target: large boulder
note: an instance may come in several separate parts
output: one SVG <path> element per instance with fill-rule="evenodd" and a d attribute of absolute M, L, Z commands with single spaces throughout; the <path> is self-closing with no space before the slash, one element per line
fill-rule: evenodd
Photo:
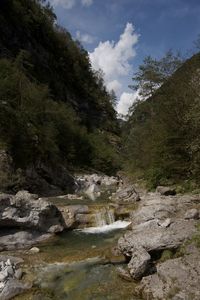
<path fill-rule="evenodd" d="M 79 224 L 85 224 L 89 222 L 85 222 L 89 215 L 89 207 L 86 205 L 70 205 L 68 206 L 58 206 L 59 211 L 61 212 L 64 223 L 64 227 L 67 229 L 70 229 L 78 227 Z"/>
<path fill-rule="evenodd" d="M 200 266 L 199 253 L 194 254 L 190 254 L 183 257 L 174 259 L 170 259 L 164 262 L 157 265 L 157 273 L 143 278 L 139 288 L 139 292 L 143 294 L 144 299 L 154 299 L 161 300 L 165 299 L 182 300 L 189 300 L 191 299 L 196 300 L 200 300 L 200 292 L 199 288 L 200 284 Z"/>
<path fill-rule="evenodd" d="M 159 193 L 164 196 L 172 196 L 176 195 L 176 191 L 175 188 L 164 186 L 159 186 L 156 188 L 156 192 Z"/>
<path fill-rule="evenodd" d="M 0 251 L 10 250 L 23 249 L 27 249 L 34 245 L 44 241 L 52 237 L 52 233 L 41 233 L 37 231 L 26 231 L 10 229 L 11 230 L 4 230 L 4 231 L 0 233 Z"/>
<path fill-rule="evenodd" d="M 112 196 L 112 201 L 113 201 L 119 204 L 124 204 L 129 203 L 127 204 L 138 202 L 136 201 L 140 201 L 140 197 L 138 193 L 133 186 L 129 186 L 127 187 L 122 187 L 118 189 L 116 193 Z"/>
<path fill-rule="evenodd" d="M 15 196 L 3 194 L 4 195 L 0 195 L 0 228 L 16 228 L 37 230 L 43 232 L 61 232 L 63 229 L 63 219 L 61 214 L 56 206 L 42 199 L 38 199 L 37 195 L 33 195 L 25 191 L 20 191 Z"/>
<path fill-rule="evenodd" d="M 196 225 L 197 223 L 193 220 L 184 220 L 180 219 L 173 222 L 166 227 L 159 226 L 158 222 L 155 220 L 150 221 L 134 226 L 133 230 L 127 233 L 122 237 L 118 240 L 118 246 L 120 250 L 125 256 L 130 257 L 131 262 L 128 267 L 130 273 L 133 278 L 137 278 L 139 273 L 140 277 L 144 276 L 147 270 L 148 254 L 157 253 L 163 250 L 168 249 L 177 249 L 186 240 L 190 238 L 196 231 Z M 137 269 L 141 266 L 140 270 Z M 141 253 L 141 248 L 142 249 L 142 256 Z"/>
<path fill-rule="evenodd" d="M 23 260 L 13 257 L 6 257 L 1 256 L 0 261 L 0 299 L 4 300 L 8 300 L 11 299 L 17 295 L 22 293 L 28 289 L 31 288 L 31 285 L 23 282 L 20 282 L 19 279 L 21 279 L 22 275 L 22 271 L 17 265 L 23 261 Z"/>

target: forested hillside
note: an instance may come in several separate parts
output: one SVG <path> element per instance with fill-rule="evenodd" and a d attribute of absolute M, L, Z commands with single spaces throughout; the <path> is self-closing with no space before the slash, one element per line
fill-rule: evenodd
<path fill-rule="evenodd" d="M 46 173 L 46 166 L 53 168 L 59 164 L 67 168 L 90 168 L 109 173 L 118 169 L 117 147 L 118 139 L 118 126 L 115 112 L 112 101 L 113 96 L 107 92 L 100 72 L 94 72 L 91 67 L 88 54 L 79 43 L 73 40 L 69 32 L 57 25 L 56 17 L 51 7 L 43 0 L 1 0 L 0 5 L 0 132 L 0 148 L 10 154 L 13 160 L 14 178 L 17 169 L 26 182 L 28 168 L 46 176 L 51 184 L 53 183 L 52 176 Z M 3 172 L 1 180 L 1 186 L 15 185 L 12 178 L 8 179 Z M 17 178 L 17 182 L 22 179 Z"/>
<path fill-rule="evenodd" d="M 200 128 L 200 53 L 198 53 L 184 63 L 176 59 L 168 58 L 168 62 L 171 61 L 171 65 L 164 63 L 156 64 L 150 59 L 144 63 L 136 77 L 137 85 L 140 90 L 141 98 L 132 106 L 130 116 L 128 121 L 124 128 L 124 137 L 125 169 L 138 178 L 144 178 L 148 183 L 151 188 L 161 184 L 172 184 L 183 183 L 189 186 L 192 184 L 199 186 L 200 172 L 200 138 L 199 140 Z M 157 66 L 165 66 L 164 71 L 161 73 Z M 173 66 L 169 74 L 167 72 Z M 167 75 L 163 80 L 163 74 Z M 174 69 L 178 70 L 173 73 Z M 141 96 L 148 96 L 146 98 Z"/>

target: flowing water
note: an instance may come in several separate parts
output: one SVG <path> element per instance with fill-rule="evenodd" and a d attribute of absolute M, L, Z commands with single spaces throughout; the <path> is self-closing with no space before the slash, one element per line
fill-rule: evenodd
<path fill-rule="evenodd" d="M 75 204 L 85 204 L 93 206 L 98 204 L 102 204 L 99 209 L 95 210 L 95 226 L 93 227 L 78 229 L 71 231 L 66 231 L 53 239 L 39 246 L 40 252 L 31 256 L 24 253 L 23 257 L 28 267 L 26 279 L 31 278 L 34 282 L 34 287 L 26 294 L 16 297 L 16 300 L 97 300 L 139 300 L 139 298 L 134 296 L 134 283 L 125 281 L 118 276 L 117 271 L 118 264 L 122 264 L 122 260 L 117 262 L 112 260 L 112 255 L 111 248 L 115 246 L 124 229 L 129 223 L 125 221 L 115 221 L 114 211 L 108 207 L 108 199 L 103 198 L 94 202 L 86 198 Z M 69 205 L 69 201 L 65 202 L 65 198 L 54 198 L 51 202 L 61 205 Z"/>

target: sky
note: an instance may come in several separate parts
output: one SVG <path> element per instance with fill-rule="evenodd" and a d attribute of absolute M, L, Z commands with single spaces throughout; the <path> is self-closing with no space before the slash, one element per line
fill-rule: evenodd
<path fill-rule="evenodd" d="M 176 51 L 180 51 L 184 54 L 190 54 L 194 42 L 200 33 L 200 0 L 49 0 L 56 14 L 58 24 L 66 28 L 71 34 L 74 39 L 78 39 L 89 53 L 92 66 L 95 70 L 101 69 L 104 74 L 104 79 L 108 90 L 114 90 L 118 99 L 117 110 L 119 114 L 126 115 L 129 108 L 136 98 L 137 94 L 128 87 L 132 82 L 133 75 L 137 70 L 139 65 L 142 64 L 144 57 L 148 55 L 159 59 L 170 49 Z"/>

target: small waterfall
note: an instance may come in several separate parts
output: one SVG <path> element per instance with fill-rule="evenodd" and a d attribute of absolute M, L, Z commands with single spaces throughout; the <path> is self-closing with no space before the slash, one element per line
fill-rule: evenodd
<path fill-rule="evenodd" d="M 97 212 L 95 214 L 95 222 L 97 227 L 100 227 L 111 224 L 115 222 L 114 210 L 113 210 L 106 208 L 102 208 Z"/>

